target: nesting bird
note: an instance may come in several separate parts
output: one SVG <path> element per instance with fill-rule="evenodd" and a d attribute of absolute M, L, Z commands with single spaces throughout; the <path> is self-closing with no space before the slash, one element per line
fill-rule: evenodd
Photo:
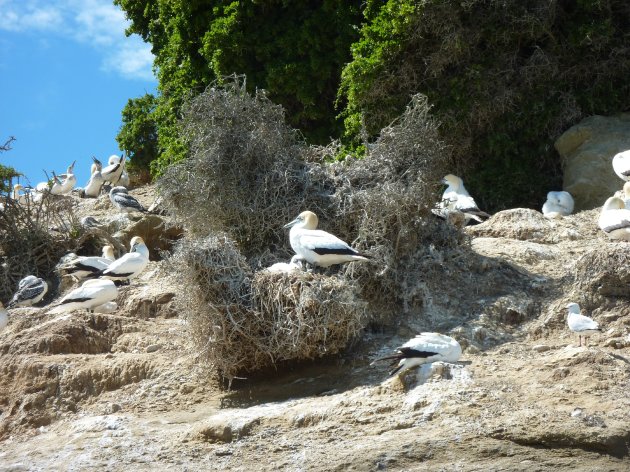
<path fill-rule="evenodd" d="M 400 376 L 408 370 L 414 367 L 438 361 L 448 362 L 453 363 L 458 361 L 462 353 L 461 345 L 453 338 L 442 334 L 430 332 L 423 332 L 405 343 L 397 349 L 395 354 L 374 360 L 371 364 L 372 365 L 376 362 L 386 360 L 392 360 L 391 368 L 397 364 L 397 366 L 389 372 L 390 376 L 397 374 Z"/>
<path fill-rule="evenodd" d="M 599 228 L 606 233 L 609 238 L 616 240 L 621 240 L 630 241 L 630 210 L 626 209 L 624 201 L 620 198 L 614 196 L 607 199 L 602 208 L 598 221 Z"/>
<path fill-rule="evenodd" d="M 108 279 L 121 283 L 129 283 L 130 280 L 136 277 L 142 272 L 149 262 L 149 250 L 141 237 L 136 236 L 131 239 L 130 246 L 130 252 L 112 262 L 107 268 L 91 274 L 87 277 L 94 278 L 98 277 Z"/>
<path fill-rule="evenodd" d="M 574 200 L 570 193 L 565 191 L 550 191 L 547 195 L 547 199 L 542 208 L 543 215 L 549 218 L 556 218 L 569 215 L 573 212 L 574 206 Z"/>
<path fill-rule="evenodd" d="M 109 245 L 105 245 L 102 249 L 102 256 L 87 256 L 76 257 L 67 262 L 62 262 L 59 267 L 60 272 L 66 275 L 70 275 L 78 279 L 84 278 L 92 274 L 99 272 L 108 268 L 115 259 L 113 247 Z"/>
<path fill-rule="evenodd" d="M 443 178 L 442 182 L 448 186 L 442 196 L 442 200 L 437 204 L 437 208 L 432 212 L 441 218 L 448 219 L 451 212 L 459 212 L 465 215 L 465 223 L 467 223 L 472 219 L 481 223 L 485 219 L 491 217 L 488 213 L 481 211 L 474 200 L 470 195 L 466 189 L 461 178 L 452 174 L 448 174 Z"/>
<path fill-rule="evenodd" d="M 292 263 L 299 261 L 305 261 L 311 264 L 323 267 L 328 267 L 332 265 L 355 261 L 363 261 L 368 260 L 368 256 L 361 254 L 339 238 L 325 231 L 316 229 L 318 224 L 318 218 L 316 214 L 310 211 L 304 211 L 297 216 L 294 220 L 284 226 L 284 228 L 290 228 L 290 244 L 296 255 L 292 259 Z"/>
<path fill-rule="evenodd" d="M 18 291 L 13 296 L 6 308 L 21 307 L 29 307 L 39 302 L 48 291 L 48 284 L 44 280 L 33 275 L 29 275 L 21 280 L 18 285 Z"/>
<path fill-rule="evenodd" d="M 8 324 L 9 320 L 8 312 L 4 306 L 2 302 L 0 302 L 0 331 L 4 330 Z"/>
<path fill-rule="evenodd" d="M 599 324 L 592 319 L 581 314 L 579 305 L 576 303 L 570 303 L 567 305 L 568 311 L 567 322 L 569 329 L 579 335 L 579 346 L 581 347 L 582 336 L 584 336 L 585 346 L 587 346 L 587 341 L 590 335 L 601 331 Z"/>
<path fill-rule="evenodd" d="M 630 181 L 630 150 L 626 150 L 615 155 L 612 160 L 612 164 L 614 172 L 623 180 Z"/>
<path fill-rule="evenodd" d="M 62 180 L 60 180 L 53 172 L 54 183 L 50 189 L 50 193 L 54 195 L 66 195 L 70 193 L 76 184 L 77 179 L 73 172 L 74 166 L 76 162 L 75 160 L 67 169 L 66 174 L 61 174 Z"/>
<path fill-rule="evenodd" d="M 100 161 L 93 157 L 94 162 L 91 167 L 91 175 L 89 180 L 83 190 L 83 196 L 87 197 L 94 198 L 98 197 L 103 186 L 105 182 L 101 172 L 102 168 Z"/>
<path fill-rule="evenodd" d="M 91 312 L 97 307 L 117 299 L 118 291 L 113 281 L 109 280 L 98 279 L 96 280 L 87 280 L 79 287 L 70 292 L 61 299 L 59 303 L 50 313 L 65 313 L 80 309 L 85 309 Z"/>
<path fill-rule="evenodd" d="M 109 165 L 102 169 L 101 173 L 104 180 L 112 185 L 117 185 L 120 179 L 124 166 L 124 158 L 122 154 L 120 157 L 116 156 L 111 156 L 109 160 Z M 116 157 L 115 161 L 111 158 Z"/>
<path fill-rule="evenodd" d="M 129 195 L 127 189 L 121 186 L 111 188 L 109 195 L 110 201 L 121 211 L 129 213 L 136 212 L 146 213 L 148 212 L 133 196 Z"/>

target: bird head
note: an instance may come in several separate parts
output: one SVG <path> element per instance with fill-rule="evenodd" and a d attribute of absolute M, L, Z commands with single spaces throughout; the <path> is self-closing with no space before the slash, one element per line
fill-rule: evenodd
<path fill-rule="evenodd" d="M 442 183 L 456 188 L 461 186 L 463 184 L 463 180 L 459 177 L 453 174 L 448 174 L 442 179 Z"/>
<path fill-rule="evenodd" d="M 625 208 L 625 204 L 623 200 L 621 198 L 613 196 L 613 197 L 608 198 L 604 204 L 602 210 L 606 211 L 607 210 L 623 209 Z"/>
<path fill-rule="evenodd" d="M 111 259 L 114 258 L 114 251 L 113 247 L 109 245 L 105 245 L 102 249 L 102 257 L 107 259 Z"/>
<path fill-rule="evenodd" d="M 570 303 L 566 305 L 566 309 L 567 308 L 569 313 L 578 314 L 580 314 L 580 308 L 578 304 L 573 302 Z"/>
<path fill-rule="evenodd" d="M 306 229 L 316 229 L 318 224 L 318 218 L 316 214 L 310 211 L 304 211 L 297 216 L 294 220 L 285 225 L 284 224 L 284 228 L 290 228 L 296 226 Z"/>
<path fill-rule="evenodd" d="M 130 245 L 130 252 L 134 252 L 139 245 L 144 245 L 145 243 L 142 237 L 138 236 L 134 236 L 131 240 Z"/>

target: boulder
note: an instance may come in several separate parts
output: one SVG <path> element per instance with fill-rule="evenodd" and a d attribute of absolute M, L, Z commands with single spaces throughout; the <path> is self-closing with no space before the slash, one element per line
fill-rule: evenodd
<path fill-rule="evenodd" d="M 630 149 L 630 113 L 624 113 L 614 116 L 606 117 L 597 115 L 586 118 L 560 136 L 555 143 L 555 147 L 562 159 L 564 166 L 564 176 L 563 189 L 571 193 L 575 201 L 575 211 L 592 209 L 601 206 L 607 198 L 622 188 L 623 182 L 614 172 L 612 166 L 612 159 L 616 153 Z"/>

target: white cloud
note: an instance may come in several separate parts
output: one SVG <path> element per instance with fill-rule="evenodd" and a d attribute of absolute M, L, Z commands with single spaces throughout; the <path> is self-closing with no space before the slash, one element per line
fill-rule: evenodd
<path fill-rule="evenodd" d="M 21 33 L 53 33 L 89 45 L 102 55 L 102 67 L 104 71 L 116 73 L 127 79 L 153 80 L 152 68 L 153 58 L 149 46 L 136 36 L 126 37 L 124 32 L 128 25 L 124 13 L 109 0 L 0 0 L 0 30 Z"/>

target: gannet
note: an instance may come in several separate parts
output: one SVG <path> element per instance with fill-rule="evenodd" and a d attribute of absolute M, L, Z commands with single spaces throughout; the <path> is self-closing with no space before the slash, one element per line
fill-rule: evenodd
<path fill-rule="evenodd" d="M 614 172 L 623 180 L 630 181 L 630 150 L 626 150 L 615 155 L 612 160 L 612 164 Z"/>
<path fill-rule="evenodd" d="M 405 343 L 397 349 L 395 354 L 374 360 L 371 364 L 372 365 L 376 362 L 384 360 L 392 360 L 391 368 L 398 363 L 397 367 L 389 372 L 390 376 L 396 374 L 400 376 L 409 369 L 413 367 L 438 361 L 448 362 L 453 363 L 458 361 L 461 356 L 462 352 L 461 346 L 454 338 L 437 333 L 427 332 L 423 332 Z"/>
<path fill-rule="evenodd" d="M 625 206 L 625 209 L 630 210 L 630 181 L 629 181 L 625 183 L 621 192 L 620 199 L 621 197 L 624 202 Z"/>
<path fill-rule="evenodd" d="M 444 192 L 441 201 L 437 204 L 437 208 L 433 210 L 433 213 L 447 220 L 449 212 L 460 212 L 464 214 L 466 218 L 466 223 L 473 219 L 481 223 L 484 218 L 490 217 L 490 215 L 480 210 L 477 205 L 464 186 L 461 178 L 452 174 L 448 174 L 443 178 L 442 183 L 449 185 Z"/>
<path fill-rule="evenodd" d="M 119 179 L 115 184 L 119 186 L 129 187 L 130 181 L 128 173 L 126 169 L 126 162 L 123 156 L 112 155 L 109 157 L 108 164 L 113 165 L 117 163 L 122 163 L 122 170 Z"/>
<path fill-rule="evenodd" d="M 69 312 L 80 309 L 85 309 L 92 312 L 94 308 L 116 299 L 118 295 L 118 290 L 113 281 L 109 280 L 98 279 L 96 280 L 87 280 L 79 287 L 73 290 L 64 296 L 56 307 L 52 309 L 50 313 L 60 313 Z"/>
<path fill-rule="evenodd" d="M 599 324 L 592 319 L 581 314 L 579 305 L 576 303 L 570 303 L 566 306 L 568 310 L 567 322 L 569 329 L 579 335 L 579 345 L 581 348 L 581 339 L 584 335 L 585 342 L 585 346 L 587 346 L 587 341 L 591 334 L 601 331 Z"/>
<path fill-rule="evenodd" d="M 18 307 L 26 307 L 34 305 L 40 301 L 48 291 L 48 285 L 44 280 L 33 275 L 29 275 L 21 280 L 18 285 L 18 291 L 13 296 L 10 302 L 8 303 L 7 308 Z"/>
<path fill-rule="evenodd" d="M 621 198 L 613 196 L 607 199 L 601 211 L 598 222 L 599 227 L 607 234 L 610 239 L 630 241 L 630 210 L 625 209 L 625 203 Z"/>
<path fill-rule="evenodd" d="M 30 201 L 30 194 L 26 193 L 22 194 L 19 192 L 25 188 L 20 184 L 18 183 L 14 185 L 13 190 L 13 198 L 18 204 L 23 205 L 27 205 Z"/>
<path fill-rule="evenodd" d="M 570 193 L 565 191 L 550 191 L 547 195 L 547 199 L 542 208 L 543 215 L 549 218 L 556 218 L 569 215 L 573 212 L 574 206 L 574 200 Z"/>
<path fill-rule="evenodd" d="M 282 262 L 275 263 L 263 270 L 268 272 L 277 273 L 289 273 L 296 270 L 302 270 L 302 268 L 298 262 L 298 256 L 293 256 L 290 263 Z"/>
<path fill-rule="evenodd" d="M 4 306 L 2 302 L 0 302 L 0 331 L 1 331 L 8 325 L 9 319 L 8 312 Z"/>
<path fill-rule="evenodd" d="M 66 174 L 62 174 L 61 176 L 57 176 L 53 173 L 53 177 L 54 181 L 53 185 L 50 190 L 50 193 L 54 195 L 65 195 L 70 193 L 76 184 L 77 179 L 73 172 L 74 166 L 76 162 L 75 160 L 67 169 Z M 64 180 L 58 181 L 59 177 L 60 177 Z"/>
<path fill-rule="evenodd" d="M 120 157 L 116 156 L 111 156 L 109 160 L 109 165 L 102 169 L 101 173 L 105 181 L 111 183 L 112 185 L 116 185 L 120 178 L 121 172 L 122 174 L 124 163 L 124 159 L 122 154 Z M 114 163 L 112 157 L 116 157 L 116 161 Z"/>
<path fill-rule="evenodd" d="M 139 275 L 145 268 L 149 261 L 149 251 L 142 238 L 138 236 L 131 238 L 130 248 L 130 252 L 117 259 L 110 264 L 108 268 L 88 276 L 91 278 L 99 277 L 121 282 L 128 282 Z"/>
<path fill-rule="evenodd" d="M 85 197 L 95 198 L 99 196 L 102 187 L 103 187 L 105 180 L 102 175 L 101 170 L 101 164 L 97 159 L 93 157 L 94 162 L 91 168 L 91 175 L 89 180 L 83 190 L 83 193 Z"/>
<path fill-rule="evenodd" d="M 284 228 L 291 228 L 289 235 L 290 237 L 290 244 L 297 255 L 292 258 L 292 262 L 302 261 L 306 261 L 311 264 L 323 267 L 327 267 L 334 264 L 340 264 L 355 261 L 363 261 L 368 260 L 368 256 L 361 254 L 352 248 L 346 243 L 330 233 L 316 229 L 318 224 L 318 217 L 312 211 L 305 211 L 292 221 L 284 226 Z"/>
<path fill-rule="evenodd" d="M 115 259 L 113 247 L 105 244 L 102 249 L 102 257 L 92 256 L 73 257 L 69 262 L 62 261 L 59 269 L 62 274 L 70 275 L 78 279 L 80 279 L 101 271 L 107 269 Z"/>
<path fill-rule="evenodd" d="M 112 188 L 109 193 L 109 197 L 111 202 L 120 210 L 128 213 L 135 212 L 147 213 L 148 212 L 133 196 L 129 195 L 127 189 L 121 186 L 117 186 Z"/>

